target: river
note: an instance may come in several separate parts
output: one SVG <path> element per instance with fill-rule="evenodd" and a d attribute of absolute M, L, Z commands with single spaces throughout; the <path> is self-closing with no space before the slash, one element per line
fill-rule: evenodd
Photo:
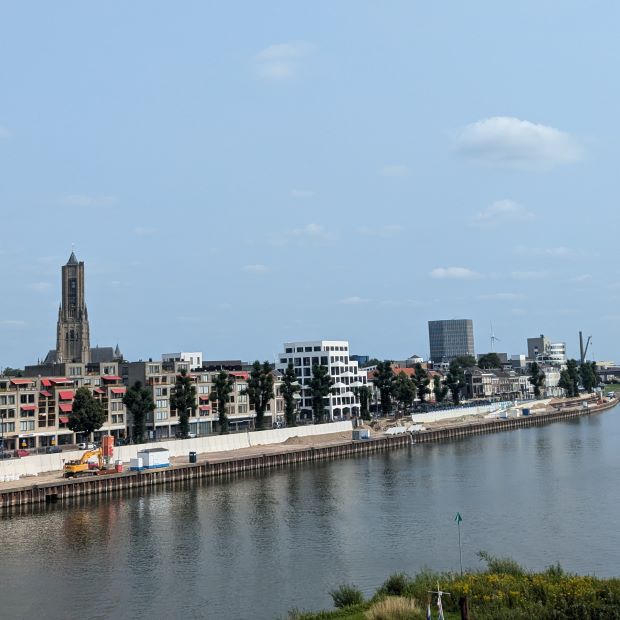
<path fill-rule="evenodd" d="M 284 618 L 289 608 L 314 609 L 331 607 L 328 591 L 342 583 L 353 583 L 369 595 L 390 573 L 403 570 L 412 574 L 424 567 L 458 571 L 459 563 L 456 511 L 463 515 L 461 529 L 464 567 L 479 568 L 478 550 L 509 556 L 534 570 L 559 561 L 566 570 L 603 576 L 618 574 L 620 491 L 620 407 L 604 413 L 546 426 L 468 438 L 448 443 L 419 445 L 380 454 L 217 480 L 208 480 L 102 498 L 87 498 L 69 503 L 9 510 L 1 515 L 0 610 L 1 618 L 92 619 L 150 619 L 154 618 L 265 619 Z"/>

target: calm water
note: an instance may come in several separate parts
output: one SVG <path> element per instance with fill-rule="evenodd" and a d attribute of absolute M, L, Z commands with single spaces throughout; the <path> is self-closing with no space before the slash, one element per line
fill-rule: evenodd
<path fill-rule="evenodd" d="M 481 549 L 512 557 L 535 570 L 557 561 L 571 571 L 607 576 L 620 574 L 620 529 L 617 524 L 620 511 L 620 409 L 576 421 L 435 445 L 415 446 L 386 454 L 306 466 L 293 469 L 102 499 L 5 513 L 1 521 L 0 618 L 153 618 L 270 619 L 284 616 L 291 607 L 314 609 L 331 606 L 328 590 L 342 583 L 354 583 L 370 594 L 390 572 L 402 570 L 412 573 L 423 567 L 458 570 L 458 545 L 454 513 L 461 511 L 464 565 L 479 568 L 476 552 Z"/>

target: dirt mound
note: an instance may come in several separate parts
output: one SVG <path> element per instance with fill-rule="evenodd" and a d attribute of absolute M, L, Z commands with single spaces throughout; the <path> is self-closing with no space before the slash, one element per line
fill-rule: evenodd
<path fill-rule="evenodd" d="M 281 443 L 285 445 L 315 445 L 330 442 L 351 440 L 352 436 L 351 431 L 316 435 L 300 437 L 300 436 L 291 437 Z"/>

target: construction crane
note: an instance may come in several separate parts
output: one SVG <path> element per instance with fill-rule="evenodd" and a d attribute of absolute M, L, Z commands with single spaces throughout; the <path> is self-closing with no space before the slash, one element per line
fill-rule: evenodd
<path fill-rule="evenodd" d="M 591 336 L 588 336 L 586 343 L 585 348 L 584 348 L 582 331 L 579 331 L 580 356 L 580 362 L 582 365 L 585 361 L 589 345 L 591 341 Z"/>

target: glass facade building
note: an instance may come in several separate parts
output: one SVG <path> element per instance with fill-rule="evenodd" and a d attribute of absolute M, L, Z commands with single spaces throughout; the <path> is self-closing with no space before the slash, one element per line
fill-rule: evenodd
<path fill-rule="evenodd" d="M 430 359 L 435 362 L 449 361 L 457 356 L 466 355 L 475 356 L 473 328 L 473 321 L 469 319 L 455 319 L 453 320 L 437 320 L 428 322 L 429 331 Z"/>

